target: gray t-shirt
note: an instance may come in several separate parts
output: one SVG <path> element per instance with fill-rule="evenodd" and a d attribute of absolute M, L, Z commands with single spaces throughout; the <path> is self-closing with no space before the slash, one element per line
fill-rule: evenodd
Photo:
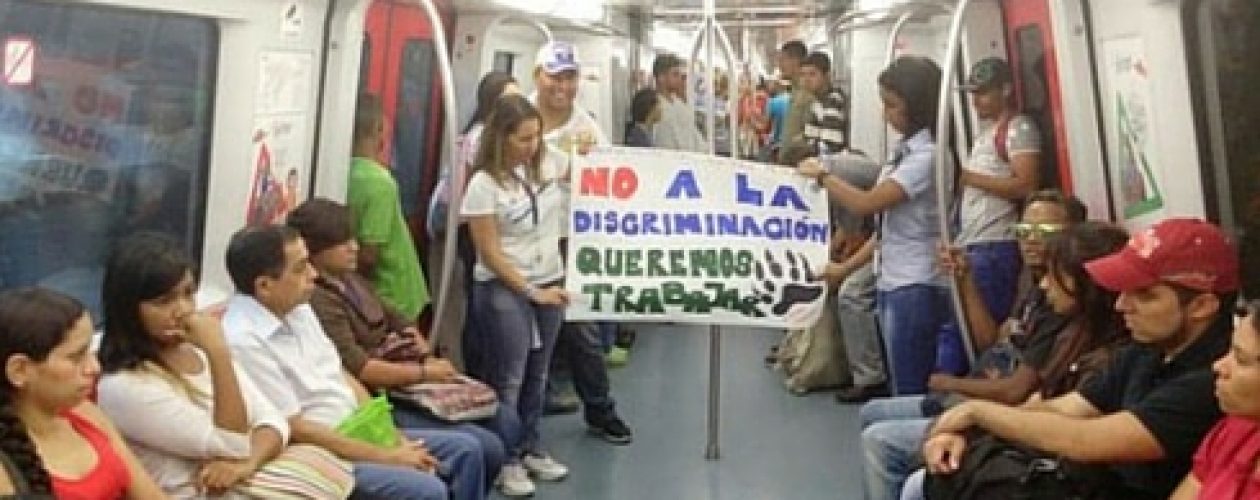
<path fill-rule="evenodd" d="M 1003 198 L 968 185 L 963 191 L 960 210 L 961 227 L 957 239 L 958 243 L 965 244 L 1014 240 L 1013 226 L 1019 218 L 1017 201 Z M 1011 164 L 998 156 L 995 139 L 999 122 L 989 122 L 977 138 L 966 167 L 970 171 L 1001 177 L 1014 176 Z M 1041 148 L 1041 138 L 1035 123 L 1026 115 L 1015 115 L 1008 124 L 1005 139 L 1008 159 L 1020 154 L 1039 153 Z"/>
<path fill-rule="evenodd" d="M 885 166 L 881 172 L 879 182 L 889 181 L 897 183 L 905 192 L 907 199 L 881 212 L 877 223 L 880 236 L 878 248 L 877 290 L 889 291 L 905 286 L 918 284 L 944 285 L 936 263 L 936 247 L 940 238 L 934 152 L 936 145 L 927 130 L 922 130 L 901 143 L 894 154 L 894 161 Z"/>
<path fill-rule="evenodd" d="M 862 190 L 870 190 L 879 178 L 881 168 L 878 162 L 868 157 L 847 152 L 822 156 L 821 160 L 831 174 Z M 857 215 L 844 208 L 842 204 L 832 202 L 831 207 L 831 218 L 833 226 L 841 228 L 848 234 L 865 230 L 871 227 L 871 218 Z"/>

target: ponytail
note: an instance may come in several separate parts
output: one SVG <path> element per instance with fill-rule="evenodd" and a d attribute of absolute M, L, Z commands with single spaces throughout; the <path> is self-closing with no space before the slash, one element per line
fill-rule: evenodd
<path fill-rule="evenodd" d="M 9 478 L 15 486 L 24 481 L 30 488 L 29 493 L 50 495 L 53 493 L 51 476 L 45 467 L 39 454 L 24 425 L 15 412 L 9 394 L 1 396 L 5 400 L 0 406 L 0 451 L 6 455 L 22 478 Z"/>

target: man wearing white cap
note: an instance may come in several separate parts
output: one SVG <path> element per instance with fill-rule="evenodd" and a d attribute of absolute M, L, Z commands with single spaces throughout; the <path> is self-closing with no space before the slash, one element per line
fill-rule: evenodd
<path fill-rule="evenodd" d="M 538 91 L 530 98 L 542 115 L 544 140 L 549 147 L 548 156 L 561 157 L 577 152 L 584 155 L 592 145 L 609 145 L 609 141 L 590 113 L 575 103 L 580 75 L 580 65 L 576 49 L 571 43 L 555 41 L 545 44 L 539 51 L 533 77 Z M 572 374 L 573 383 L 584 407 L 584 416 L 591 432 L 614 444 L 628 444 L 632 439 L 631 431 L 615 411 L 615 403 L 610 394 L 610 387 L 597 325 L 589 322 L 568 322 L 563 325 L 553 356 L 553 368 L 557 362 L 567 365 Z M 563 253 L 568 234 L 568 217 L 566 216 L 561 227 Z"/>

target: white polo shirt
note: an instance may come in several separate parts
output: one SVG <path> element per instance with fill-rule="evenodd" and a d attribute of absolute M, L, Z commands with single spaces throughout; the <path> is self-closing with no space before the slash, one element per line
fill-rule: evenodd
<path fill-rule="evenodd" d="M 344 378 L 340 357 L 310 306 L 304 303 L 291 311 L 282 319 L 277 317 L 251 296 L 236 294 L 229 300 L 223 322 L 225 337 L 232 350 L 235 361 L 251 378 L 259 389 L 286 418 L 299 414 L 303 419 L 334 427 L 354 412 L 358 405 L 353 391 Z"/>

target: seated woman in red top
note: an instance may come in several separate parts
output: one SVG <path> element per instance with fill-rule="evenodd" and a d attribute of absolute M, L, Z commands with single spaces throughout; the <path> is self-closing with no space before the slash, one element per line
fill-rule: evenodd
<path fill-rule="evenodd" d="M 1260 400 L 1260 302 L 1252 302 L 1248 308 L 1248 316 L 1239 323 L 1232 334 L 1231 349 L 1213 365 L 1217 377 L 1215 391 L 1220 407 L 1226 415 L 1205 437 L 1195 455 L 1193 468 L 1172 496 L 1171 500 L 1212 499 L 1260 499 Z"/>
<path fill-rule="evenodd" d="M 4 376 L 0 381 L 0 450 L 10 464 L 7 484 L 0 483 L 0 495 L 52 495 L 61 500 L 159 499 L 166 498 L 140 466 L 106 418 L 87 398 L 101 369 L 90 349 L 93 327 L 85 308 L 72 298 L 43 289 L 25 288 L 0 294 L 0 360 L 3 364 Z"/>

